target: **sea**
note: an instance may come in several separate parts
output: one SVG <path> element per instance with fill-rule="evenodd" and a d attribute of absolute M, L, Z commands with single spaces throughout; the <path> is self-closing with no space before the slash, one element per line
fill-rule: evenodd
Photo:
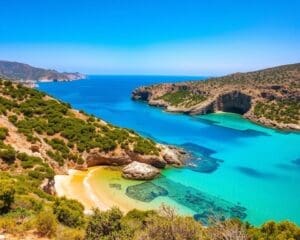
<path fill-rule="evenodd" d="M 141 203 L 141 206 L 157 206 L 162 203 L 173 205 L 180 213 L 190 215 L 204 223 L 208 223 L 211 217 L 224 219 L 230 217 L 238 218 L 254 225 L 259 225 L 270 220 L 280 221 L 289 220 L 300 225 L 300 134 L 295 132 L 281 131 L 261 126 L 245 119 L 239 115 L 231 113 L 217 113 L 199 116 L 192 116 L 166 112 L 162 109 L 149 106 L 145 103 L 131 100 L 131 94 L 134 89 L 140 86 L 162 83 L 195 80 L 203 81 L 204 77 L 177 76 L 103 76 L 92 76 L 83 80 L 63 82 L 39 83 L 39 89 L 59 99 L 71 104 L 73 108 L 87 112 L 115 125 L 132 129 L 144 136 L 164 144 L 169 144 L 181 147 L 191 154 L 191 158 L 183 168 L 165 168 L 159 178 L 146 182 L 133 181 L 129 184 L 118 175 L 107 173 L 101 180 L 101 173 L 93 182 L 92 186 L 96 191 L 101 192 L 100 186 L 106 181 L 108 190 L 112 192 L 116 200 L 120 198 L 124 202 Z M 106 176 L 115 176 L 110 179 Z"/>

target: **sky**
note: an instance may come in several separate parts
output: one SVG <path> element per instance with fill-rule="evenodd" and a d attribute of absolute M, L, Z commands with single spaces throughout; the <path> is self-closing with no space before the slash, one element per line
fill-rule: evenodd
<path fill-rule="evenodd" d="M 300 0 L 294 0 L 201 0 L 29 0 L 0 0 L 0 59 L 23 62 L 36 66 L 66 71 L 77 71 L 89 74 L 151 74 L 174 75 L 196 75 L 200 76 L 219 75 L 242 71 L 247 71 L 284 64 L 300 62 Z"/>

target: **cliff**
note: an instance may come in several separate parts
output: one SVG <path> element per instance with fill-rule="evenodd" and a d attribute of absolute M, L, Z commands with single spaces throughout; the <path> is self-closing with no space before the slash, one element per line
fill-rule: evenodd
<path fill-rule="evenodd" d="M 35 81 L 67 81 L 83 79 L 85 78 L 85 75 L 77 72 L 75 73 L 59 72 L 55 70 L 46 69 L 34 67 L 27 64 L 19 63 L 18 62 L 0 61 L 0 76 L 16 81 L 30 81 L 28 80 Z"/>
<path fill-rule="evenodd" d="M 252 72 L 231 74 L 223 77 L 212 78 L 201 81 L 193 81 L 178 83 L 163 84 L 141 87 L 133 91 L 132 96 L 133 100 L 140 100 L 145 101 L 154 106 L 163 107 L 166 111 L 175 112 L 180 112 L 188 114 L 205 114 L 220 111 L 238 113 L 253 121 L 266 126 L 282 129 L 289 129 L 300 130 L 300 64 L 291 64 Z"/>

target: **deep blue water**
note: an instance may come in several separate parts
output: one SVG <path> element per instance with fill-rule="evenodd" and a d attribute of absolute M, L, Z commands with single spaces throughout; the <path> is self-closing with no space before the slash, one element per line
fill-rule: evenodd
<path fill-rule="evenodd" d="M 139 86 L 163 82 L 173 82 L 194 79 L 189 77 L 139 76 L 91 76 L 86 80 L 67 82 L 40 83 L 39 88 L 53 96 L 70 103 L 74 108 L 86 111 L 116 125 L 133 129 L 145 136 L 150 137 L 160 142 L 179 145 L 192 152 L 194 156 L 189 166 L 181 169 L 169 169 L 163 172 L 163 178 L 156 179 L 153 183 L 168 190 L 169 198 L 191 210 L 197 219 L 203 220 L 211 212 L 226 216 L 232 216 L 247 220 L 254 224 L 260 224 L 268 219 L 281 220 L 289 219 L 300 224 L 300 163 L 300 137 L 299 133 L 282 132 L 256 125 L 234 114 L 213 114 L 202 116 L 191 116 L 168 113 L 160 109 L 151 107 L 144 103 L 132 101 L 130 97 L 133 89 Z"/>

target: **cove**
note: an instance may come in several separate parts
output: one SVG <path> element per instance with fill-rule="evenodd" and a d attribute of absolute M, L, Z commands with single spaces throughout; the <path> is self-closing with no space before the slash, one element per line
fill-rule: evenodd
<path fill-rule="evenodd" d="M 180 146 L 191 152 L 193 157 L 186 167 L 178 169 L 174 168 L 167 169 L 162 172 L 162 177 L 154 180 L 145 185 L 139 186 L 144 182 L 135 182 L 125 183 L 120 177 L 101 179 L 100 175 L 93 180 L 92 186 L 101 196 L 101 189 L 97 189 L 97 181 L 107 184 L 107 189 L 122 197 L 123 201 L 134 201 L 143 207 L 149 206 L 154 207 L 159 202 L 173 203 L 180 212 L 194 215 L 195 218 L 205 222 L 210 213 L 223 217 L 238 217 L 251 223 L 257 225 L 271 219 L 276 220 L 290 220 L 300 224 L 300 169 L 299 165 L 300 151 L 300 134 L 293 132 L 284 132 L 260 126 L 244 119 L 239 115 L 228 113 L 220 113 L 201 116 L 192 116 L 169 113 L 157 108 L 151 107 L 141 102 L 135 102 L 130 99 L 131 91 L 137 87 L 156 83 L 181 81 L 195 79 L 190 77 L 142 76 L 90 76 L 87 80 L 67 82 L 39 83 L 39 89 L 51 95 L 69 103 L 75 108 L 84 110 L 118 126 L 130 128 L 145 136 L 149 137 L 159 142 Z"/>

